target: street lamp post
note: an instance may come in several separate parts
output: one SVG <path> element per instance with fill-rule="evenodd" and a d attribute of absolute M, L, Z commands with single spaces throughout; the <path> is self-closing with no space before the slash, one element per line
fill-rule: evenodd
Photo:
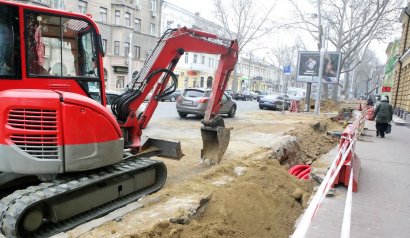
<path fill-rule="evenodd" d="M 249 61 L 248 75 L 248 79 L 247 82 L 248 80 L 246 87 L 247 88 L 248 88 L 251 80 L 250 77 L 251 67 L 252 55 L 252 51 L 250 52 Z"/>
<path fill-rule="evenodd" d="M 132 52 L 131 48 L 132 44 L 132 39 L 133 33 L 131 32 L 129 36 L 130 40 L 128 56 L 128 83 L 129 85 L 132 81 Z"/>
<path fill-rule="evenodd" d="M 318 85 L 317 88 L 315 104 L 315 112 L 314 110 L 315 115 L 319 115 L 320 113 L 320 98 L 322 82 L 324 63 L 324 58 L 325 50 L 323 46 L 324 46 L 324 37 L 322 25 L 321 20 L 321 15 L 320 0 L 317 1 L 318 13 L 319 33 L 320 58 L 319 69 Z"/>

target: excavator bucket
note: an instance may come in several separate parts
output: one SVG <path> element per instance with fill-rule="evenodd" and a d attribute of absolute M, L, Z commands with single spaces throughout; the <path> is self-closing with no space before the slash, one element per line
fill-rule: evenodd
<path fill-rule="evenodd" d="M 230 139 L 230 132 L 232 128 L 227 128 L 219 126 L 215 128 L 205 126 L 201 126 L 201 134 L 203 142 L 203 148 L 201 151 L 201 158 L 203 161 L 208 159 L 211 164 L 215 163 L 215 162 L 219 164 L 228 146 Z"/>
<path fill-rule="evenodd" d="M 185 155 L 182 153 L 181 144 L 180 142 L 176 142 L 170 141 L 151 138 L 148 138 L 146 142 L 143 144 L 142 149 L 142 154 L 148 154 L 167 158 L 179 160 Z"/>

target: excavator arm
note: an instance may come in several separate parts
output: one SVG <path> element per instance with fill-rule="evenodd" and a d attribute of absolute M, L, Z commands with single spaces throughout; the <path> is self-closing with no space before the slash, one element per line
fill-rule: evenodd
<path fill-rule="evenodd" d="M 214 131 L 219 127 L 224 127 L 222 118 L 217 117 L 220 108 L 222 96 L 226 88 L 229 77 L 234 68 L 238 58 L 238 44 L 236 40 L 228 40 L 209 33 L 183 27 L 184 28 L 172 29 L 167 30 L 159 40 L 156 46 L 151 53 L 135 80 L 128 85 L 128 90 L 115 100 L 112 106 L 112 111 L 116 115 L 120 125 L 123 129 L 125 140 L 132 152 L 136 153 L 140 152 L 142 147 L 141 140 L 142 131 L 148 124 L 158 104 L 158 102 L 162 97 L 175 91 L 177 84 L 177 78 L 173 71 L 184 52 L 192 52 L 221 55 L 218 67 L 215 74 L 215 79 L 212 88 L 212 92 L 204 118 L 202 130 L 209 130 Z M 141 115 L 137 115 L 137 110 L 141 105 L 151 90 L 153 90 L 151 98 L 145 110 Z M 172 86 L 167 87 L 170 82 Z"/>

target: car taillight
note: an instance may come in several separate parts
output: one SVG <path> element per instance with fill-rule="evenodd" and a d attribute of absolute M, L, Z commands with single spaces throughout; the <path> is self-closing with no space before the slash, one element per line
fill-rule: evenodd
<path fill-rule="evenodd" d="M 208 98 L 203 98 L 203 97 L 199 99 L 198 102 L 199 103 L 204 103 L 208 101 L 210 99 Z"/>

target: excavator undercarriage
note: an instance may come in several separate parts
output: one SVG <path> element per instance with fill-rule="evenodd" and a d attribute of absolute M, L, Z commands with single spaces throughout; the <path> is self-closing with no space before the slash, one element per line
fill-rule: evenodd
<path fill-rule="evenodd" d="M 54 180 L 16 191 L 0 200 L 0 224 L 1 232 L 7 237 L 48 237 L 57 233 L 69 230 L 82 223 L 97 218 L 138 199 L 145 195 L 152 193 L 160 189 L 165 183 L 167 174 L 165 164 L 161 162 L 135 156 L 130 156 L 123 161 L 117 164 L 92 171 L 78 173 L 66 174 Z"/>

